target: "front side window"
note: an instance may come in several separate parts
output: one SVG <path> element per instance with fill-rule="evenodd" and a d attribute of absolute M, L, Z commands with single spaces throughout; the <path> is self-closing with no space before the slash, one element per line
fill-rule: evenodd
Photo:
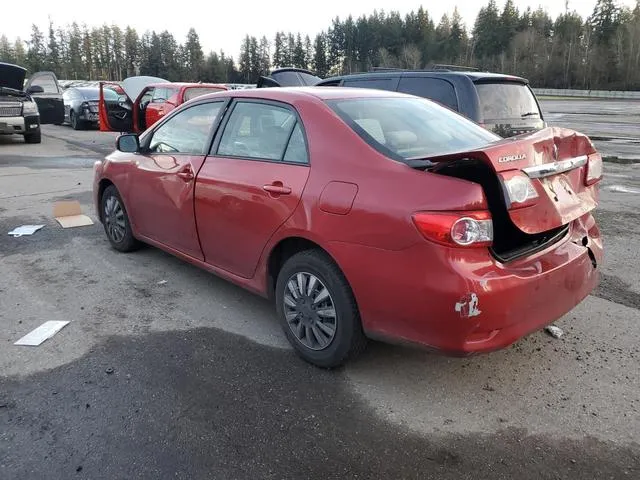
<path fill-rule="evenodd" d="M 293 130 L 296 125 L 297 119 L 294 113 L 287 108 L 273 105 L 251 102 L 238 102 L 233 110 L 224 131 L 216 155 L 280 161 L 284 156 Z"/>
<path fill-rule="evenodd" d="M 31 86 L 39 86 L 43 88 L 44 92 L 45 93 L 59 94 L 59 87 L 55 77 L 49 74 L 41 74 L 34 77 L 31 81 Z"/>
<path fill-rule="evenodd" d="M 220 101 L 193 106 L 180 112 L 169 119 L 153 132 L 149 147 L 150 153 L 176 153 L 196 155 L 203 155 L 207 152 L 211 130 L 224 103 Z"/>
<path fill-rule="evenodd" d="M 361 98 L 359 99 L 333 100 L 327 101 L 330 107 L 357 133 L 368 143 L 382 153 L 396 160 L 421 159 L 451 153 L 480 148 L 501 138 L 456 113 L 431 101 L 420 98 Z"/>
<path fill-rule="evenodd" d="M 167 101 L 169 93 L 168 89 L 164 88 L 155 88 L 152 99 L 153 104 L 154 103 L 163 103 Z"/>

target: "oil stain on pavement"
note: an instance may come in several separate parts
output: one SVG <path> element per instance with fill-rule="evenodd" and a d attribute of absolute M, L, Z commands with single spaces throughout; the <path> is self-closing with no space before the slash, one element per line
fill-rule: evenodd
<path fill-rule="evenodd" d="M 637 478 L 640 474 L 640 451 L 635 447 L 624 447 L 587 438 L 580 441 L 557 440 L 542 436 L 527 436 L 525 431 L 509 429 L 490 435 L 445 435 L 421 436 L 380 419 L 348 388 L 344 372 L 319 370 L 300 361 L 291 351 L 263 346 L 236 335 L 210 328 L 182 332 L 154 333 L 139 337 L 111 337 L 74 362 L 25 377 L 0 378 L 0 478 L 4 480 L 89 478 L 94 479 L 283 479 L 372 478 L 441 479 L 490 478 L 494 479 Z"/>

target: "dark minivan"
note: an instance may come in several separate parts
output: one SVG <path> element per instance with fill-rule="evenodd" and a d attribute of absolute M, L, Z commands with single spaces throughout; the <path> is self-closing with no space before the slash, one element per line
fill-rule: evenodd
<path fill-rule="evenodd" d="M 546 125 L 538 102 L 526 79 L 514 76 L 470 70 L 453 71 L 442 67 L 430 70 L 408 70 L 386 69 L 364 73 L 352 74 L 322 79 L 316 77 L 316 86 L 336 86 L 379 89 L 405 93 L 430 99 L 450 108 L 503 137 L 509 137 L 541 129 Z M 283 69 L 272 72 L 271 77 L 264 77 L 259 80 L 258 87 L 287 86 L 310 84 L 311 72 L 300 70 L 299 75 L 305 81 L 296 84 L 292 75 L 294 69 Z"/>

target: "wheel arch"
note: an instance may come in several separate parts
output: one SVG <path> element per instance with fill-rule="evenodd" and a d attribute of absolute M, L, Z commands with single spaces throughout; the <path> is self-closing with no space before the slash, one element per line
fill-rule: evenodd
<path fill-rule="evenodd" d="M 278 275 L 285 262 L 294 255 L 305 250 L 319 250 L 330 258 L 338 267 L 346 278 L 345 274 L 333 255 L 325 248 L 317 242 L 303 236 L 289 236 L 278 241 L 271 250 L 267 259 L 266 266 L 266 279 L 267 297 L 273 299 L 275 292 L 275 288 Z"/>

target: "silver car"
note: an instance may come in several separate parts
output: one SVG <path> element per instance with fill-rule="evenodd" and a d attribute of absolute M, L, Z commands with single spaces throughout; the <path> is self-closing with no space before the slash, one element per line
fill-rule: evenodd
<path fill-rule="evenodd" d="M 72 129 L 79 130 L 89 127 L 97 127 L 99 119 L 99 111 L 98 107 L 99 101 L 99 87 L 72 87 L 65 90 L 63 94 L 65 113 L 65 122 L 71 125 Z M 105 100 L 113 100 L 117 101 L 118 97 L 115 91 L 108 89 L 104 89 Z"/>

